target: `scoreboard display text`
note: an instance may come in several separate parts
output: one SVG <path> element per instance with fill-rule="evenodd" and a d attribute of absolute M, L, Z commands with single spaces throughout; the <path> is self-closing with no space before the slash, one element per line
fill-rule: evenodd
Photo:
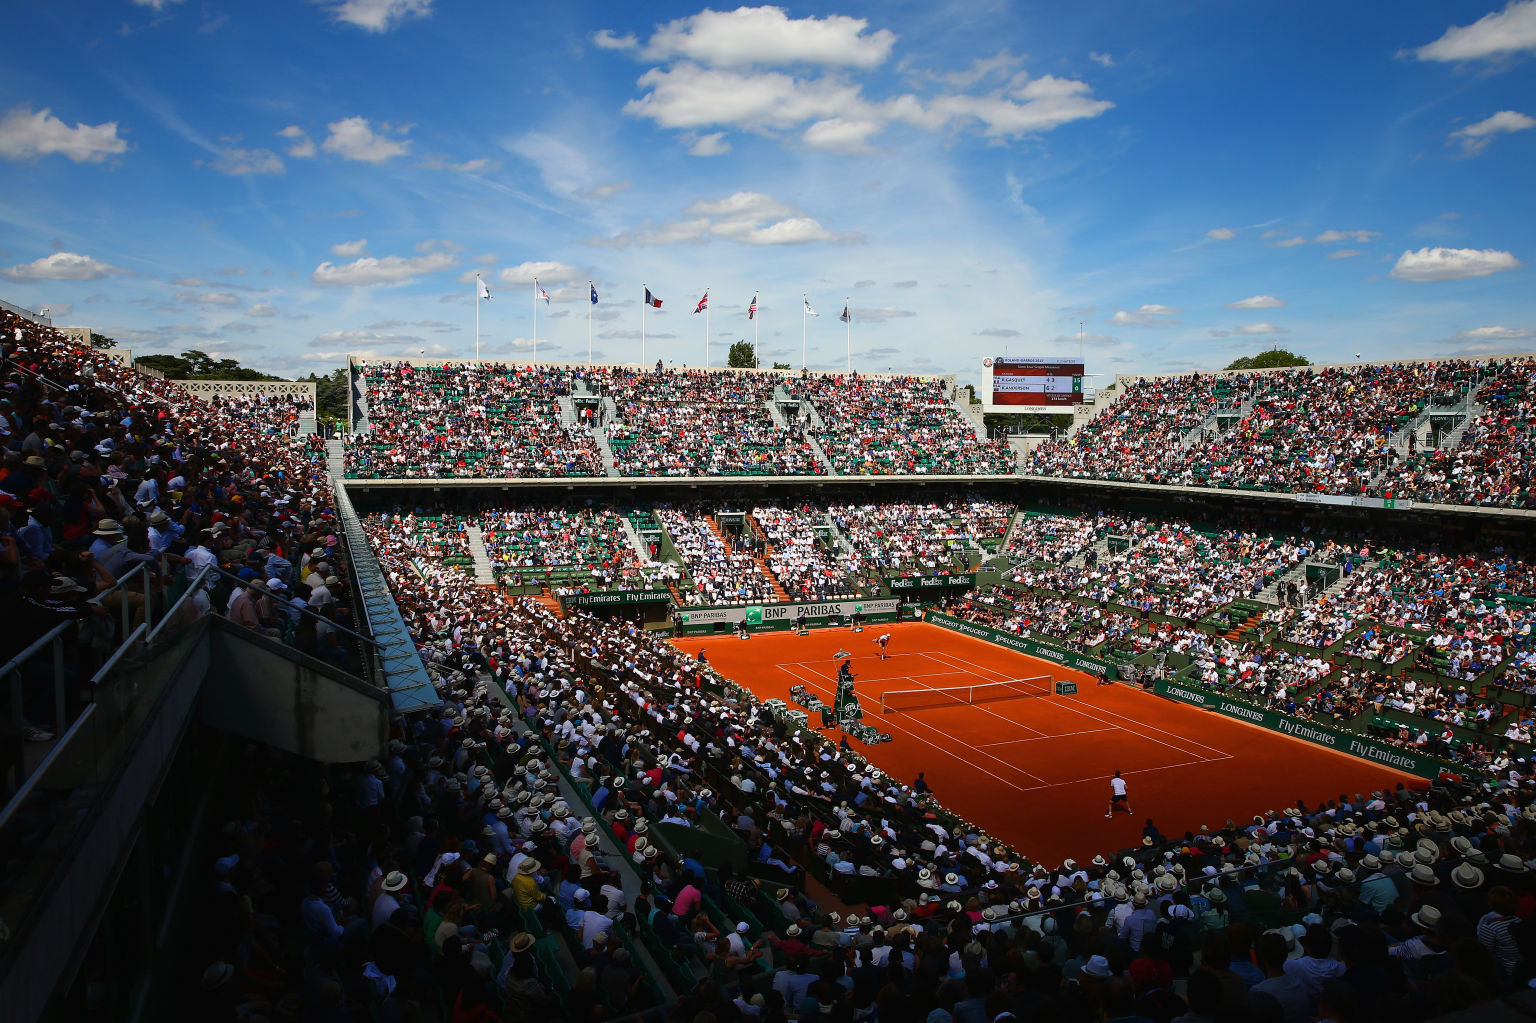
<path fill-rule="evenodd" d="M 1080 360 L 1064 360 L 1029 357 L 1004 357 L 991 359 L 991 406 L 1055 407 L 1068 409 L 1083 401 L 1084 363 Z"/>

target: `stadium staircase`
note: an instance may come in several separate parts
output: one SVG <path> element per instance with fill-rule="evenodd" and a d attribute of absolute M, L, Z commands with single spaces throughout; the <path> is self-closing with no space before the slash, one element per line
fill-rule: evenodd
<path fill-rule="evenodd" d="M 579 422 L 573 399 L 567 395 L 562 395 L 555 398 L 561 413 L 562 422 L 568 425 L 575 425 Z"/>
<path fill-rule="evenodd" d="M 836 524 L 830 512 L 826 512 L 825 517 L 826 524 L 829 530 L 829 534 L 840 548 L 849 555 L 858 558 L 858 552 Z"/>
<path fill-rule="evenodd" d="M 997 549 L 997 553 L 1001 555 L 1008 550 L 1010 544 L 1019 524 L 1025 515 L 1021 510 L 1016 510 L 1011 517 L 1003 538 Z"/>
<path fill-rule="evenodd" d="M 1235 409 L 1228 408 L 1215 410 L 1206 416 L 1199 425 L 1185 432 L 1180 441 L 1181 449 L 1186 450 L 1220 432 L 1220 421 L 1224 419 L 1244 419 L 1251 413 L 1256 399 L 1251 397 Z"/>
<path fill-rule="evenodd" d="M 544 589 L 537 595 L 533 595 L 528 598 L 550 610 L 557 618 L 565 618 L 565 612 L 558 598 Z"/>
<path fill-rule="evenodd" d="M 1113 384 L 1096 390 L 1093 404 L 1081 404 L 1073 407 L 1073 422 L 1068 428 L 1066 436 L 1068 440 L 1080 429 L 1112 406 L 1125 392 L 1118 380 Z"/>
<path fill-rule="evenodd" d="M 642 565 L 648 563 L 651 559 L 648 545 L 643 538 L 628 515 L 620 516 L 621 527 L 631 547 Z"/>
<path fill-rule="evenodd" d="M 1304 576 L 1305 568 L 1305 560 L 1278 574 L 1273 581 L 1264 587 L 1254 599 L 1259 602 L 1274 605 L 1280 605 L 1279 591 L 1283 584 L 1293 581 L 1298 581 Z"/>
<path fill-rule="evenodd" d="M 297 427 L 297 435 L 301 437 L 314 436 L 317 432 L 317 418 L 313 411 L 299 413 Z"/>
<path fill-rule="evenodd" d="M 951 393 L 950 403 L 964 418 L 972 427 L 978 439 L 984 442 L 988 440 L 983 418 L 978 405 L 974 406 L 969 403 L 968 396 L 962 397 L 961 392 L 957 389 Z"/>
<path fill-rule="evenodd" d="M 595 426 L 590 428 L 590 433 L 600 452 L 606 475 L 612 477 L 617 477 L 621 475 L 617 468 L 613 452 L 603 429 Z"/>
<path fill-rule="evenodd" d="M 756 553 L 751 553 L 751 557 L 772 587 L 777 601 L 787 603 L 790 599 L 787 593 L 782 587 L 762 556 Z M 706 521 L 710 530 L 718 537 L 728 550 L 734 549 L 730 539 L 726 536 L 713 516 L 708 516 Z M 748 528 L 762 538 L 754 519 L 749 515 L 745 519 Z"/>
<path fill-rule="evenodd" d="M 1434 419 L 1457 418 L 1458 422 L 1451 432 L 1441 438 L 1436 450 L 1450 450 L 1458 445 L 1470 424 L 1486 412 L 1486 408 L 1476 400 L 1483 385 L 1479 384 L 1470 389 L 1458 403 L 1448 406 L 1438 406 L 1432 403 L 1409 423 L 1393 433 L 1387 446 L 1396 453 L 1400 461 L 1409 457 L 1409 438 L 1413 437 L 1416 454 L 1429 450 Z M 1371 479 L 1371 487 L 1375 489 L 1383 486 L 1390 472 L 1390 465 L 1386 465 Z"/>
<path fill-rule="evenodd" d="M 338 481 L 344 479 L 344 440 L 337 438 L 325 441 L 327 469 L 328 474 L 333 481 Z"/>
<path fill-rule="evenodd" d="M 483 530 L 477 526 L 471 526 L 466 529 L 466 541 L 473 560 L 475 584 L 485 586 L 495 586 L 496 576 L 484 542 Z"/>

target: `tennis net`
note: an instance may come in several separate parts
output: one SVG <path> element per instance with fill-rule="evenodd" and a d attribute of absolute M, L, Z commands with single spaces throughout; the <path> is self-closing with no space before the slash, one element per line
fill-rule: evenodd
<path fill-rule="evenodd" d="M 1023 679 L 973 684 L 968 686 L 936 687 L 888 691 L 882 694 L 880 701 L 880 713 L 885 714 L 950 706 L 984 704 L 1008 699 L 1042 697 L 1051 694 L 1052 676 L 1043 675 Z"/>

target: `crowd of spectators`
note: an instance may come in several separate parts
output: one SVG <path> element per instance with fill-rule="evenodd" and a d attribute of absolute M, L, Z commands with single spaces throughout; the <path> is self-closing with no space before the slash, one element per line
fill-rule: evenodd
<path fill-rule="evenodd" d="M 938 378 L 719 372 L 657 368 L 520 366 L 509 364 L 369 361 L 357 364 L 366 406 L 367 430 L 346 441 L 346 468 L 350 476 L 369 478 L 464 478 L 598 476 L 606 474 L 594 429 L 602 430 L 619 476 L 820 475 L 828 471 L 811 438 L 819 441 L 834 472 L 842 474 L 1004 474 L 1013 472 L 1013 454 L 1005 445 L 979 439 L 974 425 L 951 401 Z M 790 396 L 788 416 L 776 417 L 770 407 L 781 384 Z M 813 429 L 810 405 L 814 406 L 824 426 Z"/>
<path fill-rule="evenodd" d="M 964 573 L 999 544 L 1007 530 L 1014 510 L 1010 504 L 973 498 L 958 498 L 940 502 L 892 501 L 832 504 L 828 510 L 833 523 L 853 547 L 854 571 L 878 571 L 883 573 L 926 575 Z"/>
<path fill-rule="evenodd" d="M 1044 442 L 1028 456 L 1026 471 L 1039 475 L 1097 478 L 1180 485 L 1408 498 L 1421 501 L 1525 507 L 1534 470 L 1530 386 L 1536 359 L 1489 361 L 1450 360 L 1141 379 L 1129 382 L 1121 396 L 1067 439 Z M 1468 425 L 1459 443 L 1446 449 L 1421 448 L 1419 438 L 1435 409 L 1450 415 L 1474 395 L 1485 411 Z"/>
<path fill-rule="evenodd" d="M 825 601 L 867 596 L 878 591 L 878 581 L 861 576 L 849 556 L 832 538 L 825 506 L 803 500 L 792 507 L 761 505 L 752 508 L 751 517 L 767 542 L 766 563 L 784 591 L 795 601 Z"/>
<path fill-rule="evenodd" d="M 566 506 L 521 507 L 483 512 L 472 519 L 482 529 L 486 549 L 498 578 L 512 586 L 534 583 L 551 584 L 558 593 L 582 590 L 641 589 L 664 583 L 677 575 L 652 557 L 643 563 L 625 533 L 621 514 L 613 509 L 590 503 Z"/>
<path fill-rule="evenodd" d="M 621 476 L 817 475 L 825 472 L 798 422 L 777 425 L 768 408 L 779 376 L 759 373 L 715 373 L 700 371 L 631 372 L 617 367 L 600 371 L 605 393 L 614 397 L 619 415 L 603 427 Z"/>
<path fill-rule="evenodd" d="M 124 614 L 130 629 L 152 618 L 158 623 L 174 605 L 183 621 L 211 612 L 295 645 L 305 652 L 355 671 L 358 655 L 340 632 L 351 625 L 345 555 L 334 520 L 323 446 L 316 437 L 293 439 L 282 425 L 292 399 L 255 396 L 201 400 L 171 381 L 144 375 L 59 331 L 0 310 L 0 342 L 5 380 L 0 407 L 0 598 L 10 624 L 0 645 L 1 664 L 58 624 L 77 623 L 65 670 L 70 677 L 88 678 L 96 660 L 119 645 Z M 23 716 L 0 715 L 0 735 L 46 741 L 65 723 L 54 720 L 51 658 L 29 661 L 24 674 Z"/>
<path fill-rule="evenodd" d="M 685 602 L 691 605 L 763 604 L 777 600 L 773 582 L 759 560 L 763 545 L 747 530 L 723 531 L 707 512 L 671 506 L 656 506 L 654 516 L 666 531 L 689 576 L 679 588 Z"/>
<path fill-rule="evenodd" d="M 451 573 L 415 573 L 408 545 L 392 540 L 378 551 L 409 623 L 442 681 L 443 711 L 399 724 L 387 759 L 341 770 L 259 760 L 250 774 L 258 820 L 231 815 L 215 867 L 217 904 L 249 903 L 267 931 L 217 954 L 200 997 L 238 1004 L 280 998 L 291 1013 L 413 1016 L 429 1006 L 467 1018 L 591 1019 L 654 1007 L 658 974 L 669 978 L 678 1000 L 656 1012 L 669 1020 L 869 1019 L 897 1023 L 974 1019 L 1325 1020 L 1390 1023 L 1483 1006 L 1527 983 L 1536 959 L 1536 810 L 1525 766 L 1505 761 L 1496 785 L 1341 794 L 1166 838 L 1149 821 L 1140 845 L 1079 861 L 1034 865 L 985 835 L 934 812 L 938 806 L 817 736 L 791 732 L 746 695 L 699 690 L 697 661 L 626 626 L 509 600 Z M 892 885 L 892 896 L 851 912 L 817 905 L 802 885 L 805 874 L 863 877 Z M 692 855 L 683 836 L 715 817 L 748 849 L 755 882 Z M 291 975 L 263 973 L 261 955 L 279 955 L 284 933 L 299 937 L 307 951 Z M 307 818 L 331 822 L 318 843 L 257 843 Z"/>
<path fill-rule="evenodd" d="M 358 477 L 497 478 L 605 475 L 600 452 L 590 430 L 578 422 L 566 423 L 556 398 L 571 393 L 573 372 L 560 367 L 468 363 L 436 365 L 385 361 L 360 363 L 359 372 L 366 389 L 368 430 L 348 437 L 345 452 L 347 474 Z"/>
<path fill-rule="evenodd" d="M 858 475 L 921 474 L 1011 474 L 1014 470 L 1014 454 L 1005 443 L 979 439 L 973 422 L 952 403 L 941 379 L 909 376 L 869 377 L 854 373 L 785 377 L 785 388 L 794 399 L 812 404 L 824 424 L 813 431 L 837 474 Z"/>

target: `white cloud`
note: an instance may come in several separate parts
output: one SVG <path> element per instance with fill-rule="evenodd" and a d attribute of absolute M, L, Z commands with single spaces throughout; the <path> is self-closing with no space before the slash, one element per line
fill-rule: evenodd
<path fill-rule="evenodd" d="M 880 130 L 882 126 L 880 122 L 872 120 L 852 120 L 836 117 L 815 122 L 804 132 L 803 141 L 812 148 L 847 153 L 868 152 L 871 148 L 868 141 L 870 135 Z"/>
<path fill-rule="evenodd" d="M 1353 249 L 1341 249 L 1329 253 L 1328 258 L 1335 260 L 1351 258 L 1359 256 L 1363 254 L 1361 250 Z"/>
<path fill-rule="evenodd" d="M 1305 244 L 1306 239 L 1299 236 L 1296 236 L 1271 243 L 1277 247 L 1292 247 Z"/>
<path fill-rule="evenodd" d="M 290 145 L 286 153 L 292 158 L 303 159 L 315 157 L 316 147 L 305 131 L 297 125 L 290 125 L 275 134 L 289 140 Z"/>
<path fill-rule="evenodd" d="M 424 343 L 424 339 L 414 335 L 387 333 L 388 326 L 381 324 L 365 328 L 328 331 L 317 336 L 309 342 L 309 346 L 319 348 L 344 347 L 351 351 L 352 346 L 366 345 L 373 346 L 420 345 Z"/>
<path fill-rule="evenodd" d="M 1258 295 L 1228 303 L 1227 308 L 1238 310 L 1246 310 L 1276 308 L 1285 306 L 1287 301 L 1268 295 Z"/>
<path fill-rule="evenodd" d="M 1490 13 L 1471 25 L 1451 27 L 1437 40 L 1410 52 L 1422 61 L 1448 62 L 1503 57 L 1524 51 L 1536 51 L 1536 0 L 1513 0 L 1502 11 Z"/>
<path fill-rule="evenodd" d="M 612 173 L 613 167 L 593 160 L 586 150 L 562 138 L 542 132 L 528 132 L 511 142 L 507 147 L 510 151 L 528 161 L 537 169 L 546 188 L 553 194 L 568 198 L 590 198 L 602 187 L 604 178 Z"/>
<path fill-rule="evenodd" d="M 1114 104 L 1093 98 L 1087 83 L 1048 75 L 1033 79 L 1019 71 L 1002 87 L 980 95 L 954 91 L 927 98 L 908 93 L 880 100 L 865 98 L 860 85 L 839 74 L 801 76 L 787 71 L 740 66 L 735 62 L 699 57 L 649 69 L 637 80 L 643 94 L 624 105 L 625 114 L 650 119 L 662 127 L 690 131 L 728 127 L 768 134 L 804 128 L 807 145 L 856 152 L 866 147 L 869 138 L 893 120 L 931 132 L 979 125 L 986 138 L 1010 139 L 1048 131 L 1072 121 L 1099 116 Z M 1018 60 L 1005 54 L 984 62 L 983 77 L 990 75 L 998 59 Z"/>
<path fill-rule="evenodd" d="M 723 199 L 696 202 L 683 211 L 687 218 L 657 227 L 649 225 L 608 238 L 595 240 L 596 244 L 619 248 L 635 245 L 660 245 L 699 241 L 715 237 L 750 245 L 792 245 L 816 242 L 855 241 L 860 236 L 836 234 L 800 210 L 763 193 L 739 192 Z"/>
<path fill-rule="evenodd" d="M 600 184 L 580 193 L 581 197 L 588 198 L 605 199 L 626 191 L 632 186 L 632 182 L 627 179 Z"/>
<path fill-rule="evenodd" d="M 867 70 L 880 66 L 888 57 L 897 36 L 885 28 L 867 34 L 868 20 L 839 15 L 790 19 L 782 8 L 767 6 L 752 8 L 744 6 L 729 12 L 705 11 L 664 24 L 652 36 L 642 53 L 648 59 L 662 61 L 680 58 L 718 67 L 809 64 L 827 67 L 849 67 Z"/>
<path fill-rule="evenodd" d="M 1313 239 L 1313 243 L 1331 244 L 1349 240 L 1361 243 L 1368 242 L 1379 237 L 1379 233 L 1366 230 L 1328 230 L 1321 233 Z"/>
<path fill-rule="evenodd" d="M 363 257 L 341 266 L 327 261 L 320 264 L 312 274 L 312 282 L 317 285 L 363 287 L 405 284 L 424 274 L 438 272 L 452 268 L 457 262 L 457 257 L 450 252 L 436 251 L 413 257 L 388 256 L 383 258 Z"/>
<path fill-rule="evenodd" d="M 1225 241 L 1230 240 L 1235 237 L 1236 233 L 1233 229 L 1222 227 L 1209 230 L 1206 235 L 1206 238 L 1217 241 Z"/>
<path fill-rule="evenodd" d="M 1234 328 L 1231 333 L 1236 336 L 1251 336 L 1285 334 L 1289 332 L 1286 328 L 1269 323 L 1257 323 L 1244 325 Z"/>
<path fill-rule="evenodd" d="M 132 0 L 136 6 L 146 7 L 157 12 L 161 11 L 174 4 L 182 2 L 184 0 Z"/>
<path fill-rule="evenodd" d="M 852 311 L 853 317 L 856 321 L 869 322 L 883 322 L 894 319 L 912 318 L 918 315 L 915 311 L 888 307 L 881 308 L 856 308 Z"/>
<path fill-rule="evenodd" d="M 384 33 L 406 19 L 424 17 L 431 13 L 433 0 L 329 0 L 320 0 L 329 10 L 336 21 L 347 23 L 371 32 Z"/>
<path fill-rule="evenodd" d="M 193 292 L 183 291 L 175 294 L 175 300 L 190 305 L 202 305 L 226 307 L 240 304 L 240 298 L 236 295 L 230 293 L 210 292 Z"/>
<path fill-rule="evenodd" d="M 1106 68 L 1115 66 L 1115 62 L 1112 56 L 1108 53 L 1103 53 L 1090 51 L 1088 58 Z"/>
<path fill-rule="evenodd" d="M 0 121 L 0 158 L 15 161 L 29 160 L 57 153 L 77 163 L 100 162 L 110 155 L 122 154 L 127 148 L 126 141 L 118 137 L 118 123 L 111 121 L 93 126 L 78 122 L 72 128 L 51 113 L 48 107 L 36 112 L 25 105 L 19 105 L 8 111 Z"/>
<path fill-rule="evenodd" d="M 267 318 L 275 316 L 275 309 L 273 305 L 269 303 L 258 303 L 251 306 L 245 311 L 244 315 L 248 317 L 259 318 Z"/>
<path fill-rule="evenodd" d="M 366 238 L 334 244 L 330 250 L 334 256 L 350 259 L 358 257 L 365 254 L 368 242 Z"/>
<path fill-rule="evenodd" d="M 327 124 L 330 136 L 321 144 L 321 149 L 350 160 L 377 164 L 405 154 L 410 146 L 409 140 L 397 139 L 376 133 L 367 119 L 355 116 Z"/>
<path fill-rule="evenodd" d="M 1459 340 L 1476 341 L 1500 341 L 1523 340 L 1536 337 L 1536 329 L 1530 328 L 1510 328 L 1496 325 L 1469 329 L 1458 332 L 1454 337 Z"/>
<path fill-rule="evenodd" d="M 611 29 L 601 29 L 592 36 L 592 41 L 599 49 L 619 51 L 627 51 L 635 49 L 639 45 L 635 35 L 631 34 L 620 36 L 615 35 Z"/>
<path fill-rule="evenodd" d="M 504 268 L 499 274 L 501 282 L 509 284 L 530 284 L 537 278 L 541 284 L 551 286 L 585 279 L 584 272 L 578 268 L 556 261 L 532 261 L 522 263 L 514 267 Z"/>
<path fill-rule="evenodd" d="M 60 251 L 25 264 L 0 269 L 0 274 L 11 280 L 23 281 L 46 280 L 71 280 L 75 281 L 94 280 L 124 272 L 118 268 L 88 256 L 65 251 Z"/>
<path fill-rule="evenodd" d="M 1145 304 L 1135 311 L 1122 310 L 1114 314 L 1109 321 L 1112 325 L 1123 326 L 1147 326 L 1163 322 L 1174 322 L 1166 318 L 1182 313 L 1182 309 L 1159 304 Z"/>
<path fill-rule="evenodd" d="M 227 175 L 274 174 L 282 174 L 285 170 L 285 166 L 279 157 L 269 149 L 249 149 L 231 146 L 227 146 L 222 149 L 220 158 L 209 165 L 216 170 Z"/>
<path fill-rule="evenodd" d="M 1485 276 L 1521 266 L 1520 261 L 1507 251 L 1426 247 L 1416 251 L 1409 250 L 1403 251 L 1390 275 L 1399 280 L 1415 282 L 1435 282 Z"/>
<path fill-rule="evenodd" d="M 699 136 L 689 148 L 688 154 L 703 157 L 707 157 L 723 155 L 731 150 L 731 144 L 724 139 L 724 132 L 715 132 Z"/>
<path fill-rule="evenodd" d="M 1522 113 L 1510 110 L 1503 110 L 1475 123 L 1451 133 L 1448 141 L 1461 143 L 1463 157 L 1479 155 L 1491 142 L 1496 134 L 1524 131 L 1536 127 L 1536 119 Z"/>

